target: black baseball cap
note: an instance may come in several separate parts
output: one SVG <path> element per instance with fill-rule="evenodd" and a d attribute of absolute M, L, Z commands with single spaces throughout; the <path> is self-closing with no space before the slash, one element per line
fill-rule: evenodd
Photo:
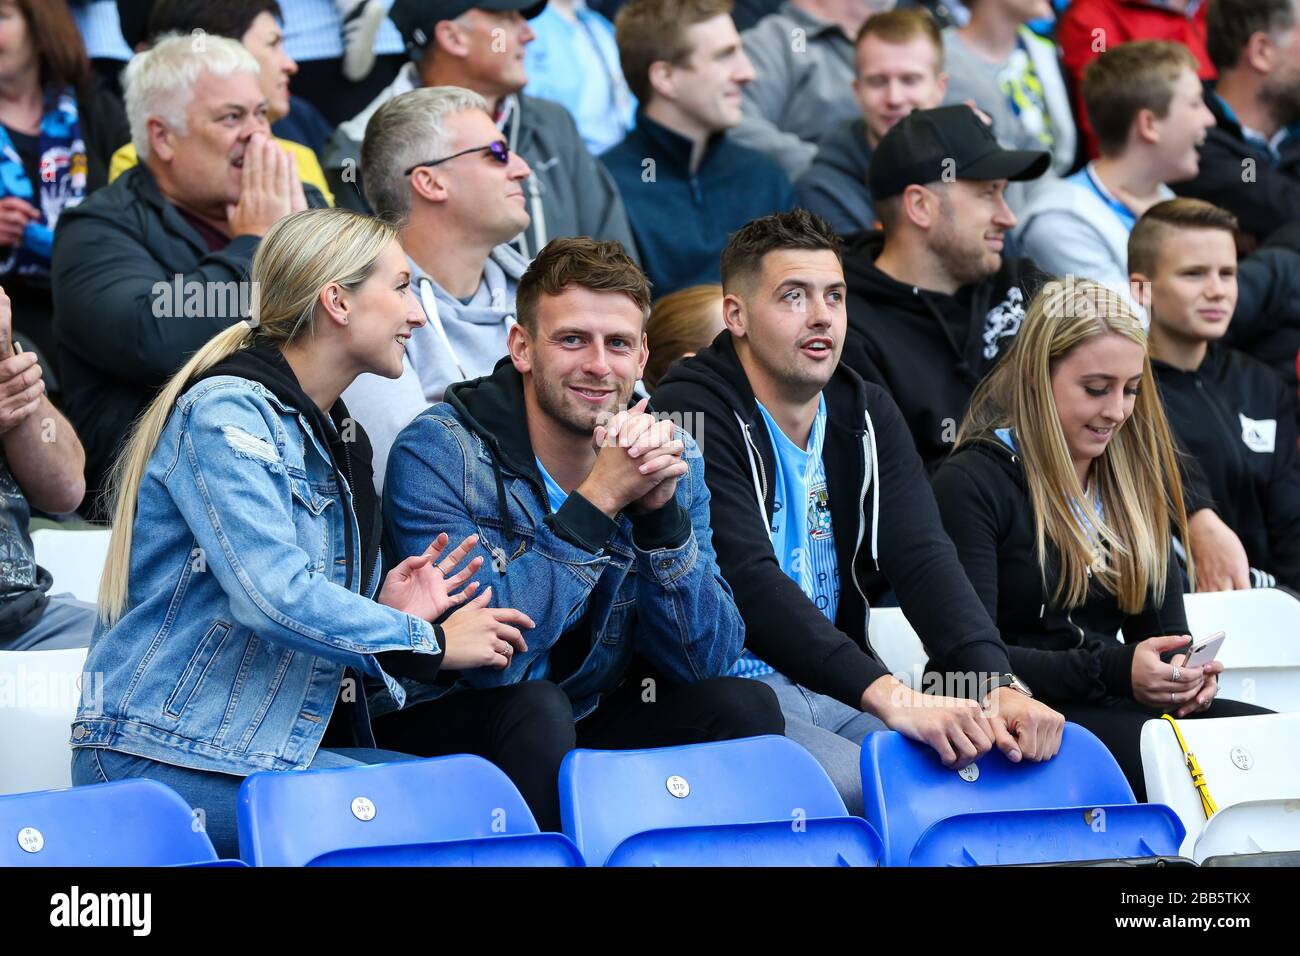
<path fill-rule="evenodd" d="M 968 105 L 953 105 L 926 110 L 915 110 L 892 127 L 881 140 L 869 160 L 868 184 L 873 200 L 877 202 L 901 194 L 907 186 L 955 179 L 1024 181 L 1038 178 L 1046 172 L 1052 157 L 1047 151 L 1007 150 L 1000 145 L 991 128 Z"/>
<path fill-rule="evenodd" d="M 544 10 L 547 0 L 459 0 L 397 0 L 387 14 L 399 31 L 413 56 L 423 49 L 432 37 L 434 28 L 438 22 L 455 19 L 471 9 L 499 12 L 518 11 L 527 19 L 532 19 Z"/>

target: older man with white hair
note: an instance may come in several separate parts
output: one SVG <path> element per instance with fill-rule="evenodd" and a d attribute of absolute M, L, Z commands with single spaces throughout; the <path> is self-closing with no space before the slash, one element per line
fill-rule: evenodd
<path fill-rule="evenodd" d="M 400 430 L 431 404 L 441 401 L 447 385 L 490 373 L 507 351 L 506 339 L 514 320 L 515 290 L 528 263 L 510 244 L 530 223 L 525 194 L 530 170 L 492 120 L 485 97 L 462 87 L 435 85 L 403 93 L 381 106 L 368 121 L 361 152 L 362 175 L 367 201 L 380 217 L 403 223 L 401 240 L 411 267 L 412 283 L 429 321 L 411 333 L 402 376 L 395 381 L 371 374 L 361 375 L 343 395 L 350 411 L 372 440 L 376 483 L 382 488 L 389 451 Z"/>
<path fill-rule="evenodd" d="M 271 137 L 257 60 L 238 42 L 221 37 L 168 37 L 130 62 L 125 73 L 125 96 L 133 143 L 141 163 L 64 215 L 54 241 L 52 263 L 55 332 L 64 368 L 66 410 L 86 446 L 90 512 L 104 514 L 100 496 L 108 470 L 132 423 L 159 386 L 212 335 L 247 315 L 255 294 L 245 277 L 261 236 L 282 216 L 325 201 L 314 189 L 305 194 L 292 161 Z"/>

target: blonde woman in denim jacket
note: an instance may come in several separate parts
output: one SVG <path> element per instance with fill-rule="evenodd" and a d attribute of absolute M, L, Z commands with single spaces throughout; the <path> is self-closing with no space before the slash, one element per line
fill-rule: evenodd
<path fill-rule="evenodd" d="M 266 234 L 252 263 L 253 319 L 221 332 L 196 353 L 165 387 L 136 425 L 115 472 L 114 529 L 86 671 L 103 691 L 84 699 L 72 727 L 73 781 L 77 786 L 131 777 L 157 778 L 191 802 L 222 856 L 236 855 L 235 798 L 243 777 L 257 771 L 284 771 L 410 759 L 406 755 L 374 748 L 363 682 L 401 707 L 406 700 L 400 677 L 434 680 L 437 670 L 506 666 L 532 622 L 517 610 L 489 608 L 490 589 L 475 597 L 478 560 L 463 563 L 475 540 L 449 550 L 446 534 L 381 576 L 379 503 L 372 484 L 368 442 L 338 397 L 359 373 L 401 374 L 406 339 L 425 319 L 411 292 L 407 261 L 389 224 L 341 210 L 309 210 L 285 217 Z"/>

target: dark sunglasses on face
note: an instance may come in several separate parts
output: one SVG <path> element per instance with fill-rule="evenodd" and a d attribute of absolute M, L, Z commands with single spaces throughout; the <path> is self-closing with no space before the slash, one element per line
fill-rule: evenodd
<path fill-rule="evenodd" d="M 498 163 L 504 166 L 509 163 L 511 151 L 505 142 L 499 140 L 485 146 L 470 148 L 440 159 L 432 160 L 415 164 L 405 170 L 404 175 L 409 176 L 415 169 L 423 167 L 433 167 L 464 155 L 485 151 Z"/>

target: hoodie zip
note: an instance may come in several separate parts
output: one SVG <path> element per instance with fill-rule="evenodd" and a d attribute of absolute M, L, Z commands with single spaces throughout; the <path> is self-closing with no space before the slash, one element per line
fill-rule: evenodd
<path fill-rule="evenodd" d="M 766 512 L 766 499 L 768 487 L 765 471 L 761 456 L 751 436 L 749 424 L 743 420 L 739 414 L 733 412 L 742 429 L 745 438 L 752 478 L 756 492 L 759 511 L 765 525 L 770 527 L 770 521 Z"/>
<path fill-rule="evenodd" d="M 1218 403 L 1206 388 L 1201 374 L 1197 371 L 1190 373 L 1195 389 L 1203 401 L 1212 411 L 1214 417 L 1224 427 L 1225 446 L 1232 449 L 1231 453 L 1238 466 L 1244 474 L 1251 474 L 1251 469 L 1242 460 L 1242 454 L 1240 442 L 1240 430 L 1235 431 Z"/>
<path fill-rule="evenodd" d="M 1065 615 L 1067 623 L 1077 636 L 1076 649 L 1084 646 L 1087 637 L 1082 627 L 1072 620 L 1072 614 L 1073 608 L 1068 608 Z M 1021 463 L 1018 454 L 1005 447 L 1000 441 L 993 446 L 1007 452 L 1013 465 Z M 1044 619 L 1047 604 L 1043 603 L 1040 607 L 1040 620 Z M 1091 579 L 1092 571 L 1090 567 L 1086 569 L 1087 576 Z"/>

